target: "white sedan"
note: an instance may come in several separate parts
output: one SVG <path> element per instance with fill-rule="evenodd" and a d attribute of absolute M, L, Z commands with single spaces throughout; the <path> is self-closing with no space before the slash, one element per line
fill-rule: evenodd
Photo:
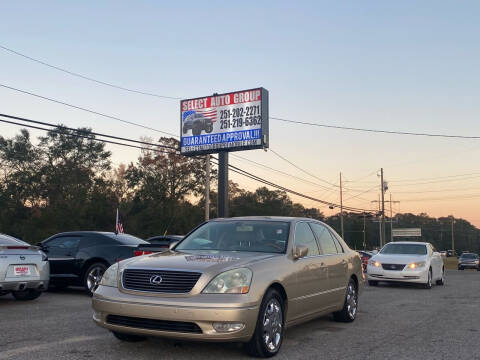
<path fill-rule="evenodd" d="M 434 281 L 438 285 L 443 285 L 445 282 L 445 271 L 443 261 L 441 256 L 433 247 L 430 243 L 420 242 L 392 242 L 385 245 L 378 254 L 369 259 L 367 267 L 367 277 L 369 285 L 376 286 L 379 281 L 394 282 L 401 282 L 418 283 L 423 284 L 425 288 L 431 288 Z"/>

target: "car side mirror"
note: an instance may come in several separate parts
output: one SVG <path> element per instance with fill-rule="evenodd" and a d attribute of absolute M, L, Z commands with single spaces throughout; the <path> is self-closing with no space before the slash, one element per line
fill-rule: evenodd
<path fill-rule="evenodd" d="M 293 258 L 295 259 L 299 259 L 305 257 L 308 253 L 308 247 L 300 245 L 294 248 L 293 254 Z"/>
<path fill-rule="evenodd" d="M 169 246 L 169 250 L 171 250 L 180 242 L 178 241 L 174 241 L 170 243 Z"/>
<path fill-rule="evenodd" d="M 440 253 L 438 252 L 433 252 L 433 254 L 431 255 L 436 256 L 440 256 Z"/>

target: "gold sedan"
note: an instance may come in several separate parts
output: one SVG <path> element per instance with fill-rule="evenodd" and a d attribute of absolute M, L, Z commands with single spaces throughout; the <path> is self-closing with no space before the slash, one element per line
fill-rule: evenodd
<path fill-rule="evenodd" d="M 358 296 L 363 286 L 362 262 L 358 254 L 349 248 L 337 233 L 326 224 L 312 219 L 277 217 L 244 217 L 212 220 L 201 225 L 168 251 L 125 260 L 110 267 L 105 273 L 93 296 L 94 322 L 111 331 L 119 340 L 138 341 L 150 335 L 192 340 L 244 342 L 247 352 L 253 356 L 268 357 L 275 355 L 281 347 L 285 328 L 330 313 L 339 321 L 348 322 L 355 320 L 358 309 Z"/>

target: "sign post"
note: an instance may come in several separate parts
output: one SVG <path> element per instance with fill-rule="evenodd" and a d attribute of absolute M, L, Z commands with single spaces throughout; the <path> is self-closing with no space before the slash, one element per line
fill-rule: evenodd
<path fill-rule="evenodd" d="M 228 152 L 255 149 L 267 148 L 269 143 L 268 91 L 262 87 L 251 89 L 182 100 L 180 102 L 180 153 L 186 156 L 193 156 L 204 154 L 219 153 L 218 192 L 218 217 L 228 217 Z"/>

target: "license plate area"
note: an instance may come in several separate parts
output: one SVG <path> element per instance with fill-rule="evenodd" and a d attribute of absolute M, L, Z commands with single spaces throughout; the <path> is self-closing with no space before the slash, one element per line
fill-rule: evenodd
<path fill-rule="evenodd" d="M 18 277 L 26 276 L 30 276 L 31 274 L 30 266 L 26 265 L 14 265 L 13 268 L 13 272 L 14 276 L 20 276 Z"/>

